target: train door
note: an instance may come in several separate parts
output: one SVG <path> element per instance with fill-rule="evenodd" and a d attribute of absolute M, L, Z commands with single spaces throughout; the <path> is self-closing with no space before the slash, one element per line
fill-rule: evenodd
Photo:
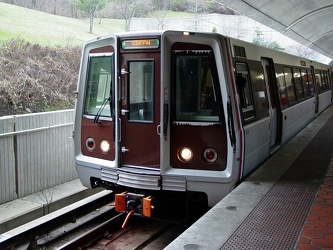
<path fill-rule="evenodd" d="M 160 161 L 160 104 L 159 100 L 160 92 L 160 86 L 159 82 L 160 76 L 159 70 L 160 66 L 160 57 L 159 53 L 148 53 L 123 53 L 121 56 L 121 68 L 123 76 L 120 85 L 120 124 L 121 130 L 120 134 L 121 162 L 120 166 L 136 166 L 152 168 L 158 168 Z"/>
<path fill-rule="evenodd" d="M 270 116 L 270 140 L 271 138 L 270 147 L 270 151 L 273 152 L 277 149 L 281 141 L 282 131 L 282 115 L 281 108 L 279 104 L 279 98 L 278 94 L 277 85 L 275 81 L 275 72 L 273 62 L 270 58 L 263 58 L 261 60 L 264 72 L 264 76 L 266 84 L 267 91 L 269 94 L 268 96 Z"/>

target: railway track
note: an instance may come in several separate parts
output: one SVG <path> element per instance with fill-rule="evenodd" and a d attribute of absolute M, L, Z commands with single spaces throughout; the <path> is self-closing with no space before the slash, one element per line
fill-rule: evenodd
<path fill-rule="evenodd" d="M 72 240 L 72 241 L 58 247 L 57 249 L 65 250 L 82 249 L 92 250 L 123 249 L 134 249 L 138 250 L 143 249 L 149 250 L 162 249 L 166 246 L 181 233 L 192 224 L 193 221 L 187 221 L 180 223 L 174 223 L 163 221 L 155 220 L 139 217 L 133 217 L 125 228 L 120 228 L 126 216 L 120 214 L 96 227 Z"/>
<path fill-rule="evenodd" d="M 27 249 L 60 249 L 64 250 L 85 249 L 93 250 L 98 249 L 161 249 L 166 246 L 181 233 L 193 223 L 196 218 L 179 223 L 175 223 L 132 216 L 124 228 L 122 226 L 125 220 L 125 215 L 114 212 L 114 207 L 109 205 L 111 196 L 109 191 L 104 195 L 100 195 L 96 198 L 85 199 L 72 206 L 70 206 L 50 214 L 0 235 L 0 249 L 16 249 L 20 250 Z"/>
<path fill-rule="evenodd" d="M 105 218 L 109 218 L 115 215 L 113 208 L 107 205 L 113 200 L 113 194 L 109 191 L 103 191 L 80 201 L 49 214 L 25 224 L 11 230 L 0 235 L 0 250 L 9 249 L 40 249 L 40 245 L 46 244 L 46 243 L 62 237 L 70 232 L 77 231 L 85 225 L 91 224 L 91 222 L 100 223 L 97 221 L 105 221 Z"/>

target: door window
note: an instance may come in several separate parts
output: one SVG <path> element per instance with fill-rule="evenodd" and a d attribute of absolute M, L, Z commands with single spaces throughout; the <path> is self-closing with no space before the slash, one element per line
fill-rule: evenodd
<path fill-rule="evenodd" d="M 252 88 L 251 90 L 249 71 L 246 63 L 236 63 L 236 82 L 241 106 L 244 119 L 245 120 L 247 120 L 254 117 L 255 115 L 253 101 Z"/>
<path fill-rule="evenodd" d="M 284 68 L 284 72 L 285 84 L 287 91 L 287 92 L 289 103 L 295 103 L 296 101 L 296 97 L 294 85 L 293 79 L 292 70 L 291 68 Z"/>
<path fill-rule="evenodd" d="M 308 73 L 307 69 L 301 69 L 301 73 L 304 89 L 304 93 L 306 98 L 307 97 L 313 96 L 313 89 L 312 78 L 311 74 Z"/>
<path fill-rule="evenodd" d="M 296 92 L 296 94 L 297 100 L 301 100 L 304 99 L 304 91 L 302 83 L 302 80 L 300 70 L 301 69 L 295 68 L 293 70 L 293 76 L 295 84 Z"/>
<path fill-rule="evenodd" d="M 128 66 L 130 74 L 129 77 L 129 121 L 144 122 L 153 122 L 154 116 L 154 104 L 153 106 L 154 94 L 153 84 L 154 82 L 154 61 L 130 61 Z"/>
<path fill-rule="evenodd" d="M 321 93 L 323 92 L 323 87 L 322 80 L 320 74 L 319 70 L 318 72 L 317 70 L 315 74 L 315 79 L 316 85 L 318 89 L 318 92 Z"/>

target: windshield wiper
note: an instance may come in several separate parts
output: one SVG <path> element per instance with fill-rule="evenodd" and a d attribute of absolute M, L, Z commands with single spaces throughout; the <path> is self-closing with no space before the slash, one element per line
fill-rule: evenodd
<path fill-rule="evenodd" d="M 110 97 L 106 98 L 105 98 L 97 113 L 94 118 L 94 121 L 92 122 L 96 123 L 100 123 L 99 120 L 100 117 L 102 112 L 104 109 L 107 103 L 108 102 L 110 101 Z"/>

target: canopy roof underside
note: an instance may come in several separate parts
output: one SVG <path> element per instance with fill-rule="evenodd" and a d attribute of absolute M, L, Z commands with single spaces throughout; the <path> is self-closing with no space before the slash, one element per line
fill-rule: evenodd
<path fill-rule="evenodd" d="M 247 16 L 275 30 L 308 47 L 332 59 L 333 59 L 333 0 L 273 0 L 217 0 L 222 4 L 245 16 Z"/>

